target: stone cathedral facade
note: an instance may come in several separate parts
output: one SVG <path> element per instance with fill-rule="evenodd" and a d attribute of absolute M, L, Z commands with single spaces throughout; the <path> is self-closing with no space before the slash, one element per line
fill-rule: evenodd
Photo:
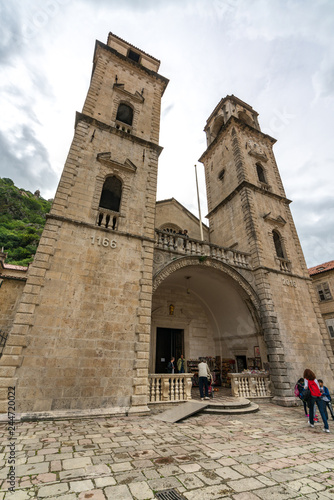
<path fill-rule="evenodd" d="M 169 356 L 183 352 L 188 360 L 204 356 L 235 360 L 241 363 L 257 356 L 270 373 L 274 399 L 279 404 L 292 404 L 294 384 L 308 366 L 334 388 L 333 370 L 334 361 L 327 330 L 319 310 L 273 152 L 274 139 L 261 132 L 257 114 L 251 106 L 232 95 L 221 99 L 205 124 L 207 148 L 200 159 L 205 169 L 209 214 L 202 242 L 196 217 L 174 199 L 156 202 L 158 159 L 162 149 L 159 143 L 160 106 L 168 80 L 159 74 L 159 60 L 110 33 L 106 44 L 96 41 L 91 82 L 82 112 L 76 115 L 74 137 L 35 258 L 20 286 L 15 282 L 15 292 L 10 282 L 21 270 L 7 270 L 0 292 L 3 296 L 1 318 L 6 318 L 9 334 L 0 364 L 2 411 L 6 411 L 7 387 L 15 385 L 19 412 L 100 409 L 136 412 L 147 411 L 149 374 L 164 372 Z M 180 234 L 185 227 L 189 235 Z"/>

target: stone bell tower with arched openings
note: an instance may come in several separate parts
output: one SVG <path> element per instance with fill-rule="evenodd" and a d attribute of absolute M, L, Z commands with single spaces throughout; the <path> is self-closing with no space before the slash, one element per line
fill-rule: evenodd
<path fill-rule="evenodd" d="M 333 374 L 334 360 L 327 331 L 320 313 L 289 206 L 291 202 L 287 199 L 273 152 L 274 138 L 261 132 L 258 120 L 258 113 L 249 105 L 232 95 L 222 99 L 211 114 L 206 123 L 207 149 L 200 159 L 205 167 L 211 243 L 249 253 L 252 264 L 252 272 L 247 272 L 245 276 L 257 293 L 261 302 L 260 312 L 263 337 L 266 348 L 276 402 L 289 405 L 295 383 L 302 375 L 307 366 L 328 380 L 329 385 L 333 385 Z"/>
<path fill-rule="evenodd" d="M 158 157 L 162 149 L 159 145 L 160 102 L 168 81 L 158 73 L 160 61 L 110 33 L 106 44 L 96 41 L 91 81 L 82 113 L 76 114 L 75 133 L 52 207 L 34 261 L 29 270 L 28 278 L 7 344 L 8 348 L 15 349 L 15 365 L 9 375 L 8 385 L 16 384 L 18 412 L 102 408 L 129 408 L 133 411 L 146 411 L 151 303 L 153 250 Z"/>

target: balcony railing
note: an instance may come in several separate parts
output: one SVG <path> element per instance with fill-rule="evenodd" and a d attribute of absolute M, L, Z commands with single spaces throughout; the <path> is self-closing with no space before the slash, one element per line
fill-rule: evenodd
<path fill-rule="evenodd" d="M 110 229 L 117 230 L 118 224 L 118 220 L 120 215 L 119 212 L 112 211 L 104 208 L 99 207 L 97 215 L 96 224 Z"/>
<path fill-rule="evenodd" d="M 250 268 L 249 259 L 249 254 L 223 247 L 218 246 L 210 243 L 188 238 L 178 234 L 171 233 L 161 230 L 156 230 L 155 235 L 156 239 L 155 244 L 156 248 L 185 255 L 196 255 L 200 257 L 211 257 L 219 260 L 227 264 L 233 265 L 246 268 Z"/>
<path fill-rule="evenodd" d="M 291 262 L 287 259 L 285 259 L 277 257 L 277 261 L 279 262 L 280 270 L 284 272 L 290 273 L 291 271 Z"/>
<path fill-rule="evenodd" d="M 268 398 L 272 396 L 270 387 L 271 385 L 270 379 L 268 373 L 229 373 L 228 375 L 231 379 L 231 384 L 232 396 L 237 397 L 243 397 L 249 399 L 255 399 Z"/>
<path fill-rule="evenodd" d="M 149 403 L 174 402 L 191 400 L 192 374 L 183 374 L 153 374 L 149 375 L 149 382 L 148 399 Z"/>

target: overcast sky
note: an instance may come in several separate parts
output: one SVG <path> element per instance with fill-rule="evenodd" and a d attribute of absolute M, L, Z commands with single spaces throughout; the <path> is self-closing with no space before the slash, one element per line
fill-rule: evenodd
<path fill-rule="evenodd" d="M 0 177 L 11 177 L 16 185 L 33 192 L 38 188 L 45 199 L 54 195 L 73 135 L 75 111 L 81 111 L 89 85 L 95 40 L 106 42 L 109 30 L 162 61 L 159 73 L 171 80 L 163 98 L 160 143 L 164 148 L 159 161 L 158 199 L 175 198 L 197 215 L 194 164 L 198 164 L 202 214 L 207 214 L 203 167 L 197 160 L 206 148 L 204 129 L 206 120 L 220 99 L 231 93 L 250 104 L 258 113 L 261 129 L 278 140 L 274 150 L 288 198 L 293 200 L 291 207 L 308 266 L 312 266 L 334 259 L 334 153 L 333 149 L 334 93 L 334 7 L 332 0 L 40 0 L 25 2 L 21 0 L 0 0 L 0 62 L 1 66 L 0 91 Z"/>

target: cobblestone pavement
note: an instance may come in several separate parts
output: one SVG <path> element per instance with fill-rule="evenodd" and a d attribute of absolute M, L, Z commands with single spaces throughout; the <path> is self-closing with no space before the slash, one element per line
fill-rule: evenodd
<path fill-rule="evenodd" d="M 1 443 L 0 500 L 52 499 L 65 500 L 83 499 L 96 500 L 143 500 L 155 498 L 155 492 L 173 488 L 187 500 L 213 500 L 220 499 L 247 500 L 264 499 L 281 500 L 298 498 L 327 500 L 334 497 L 334 434 L 321 432 L 323 427 L 319 422 L 313 430 L 308 426 L 302 408 L 284 408 L 262 403 L 259 412 L 254 414 L 221 416 L 204 414 L 195 416 L 177 424 L 168 424 L 154 419 L 150 416 L 137 416 L 22 423 L 16 425 L 16 490 L 14 494 L 7 491 L 7 482 L 9 449 L 8 432 L 5 423 L 0 426 Z"/>

